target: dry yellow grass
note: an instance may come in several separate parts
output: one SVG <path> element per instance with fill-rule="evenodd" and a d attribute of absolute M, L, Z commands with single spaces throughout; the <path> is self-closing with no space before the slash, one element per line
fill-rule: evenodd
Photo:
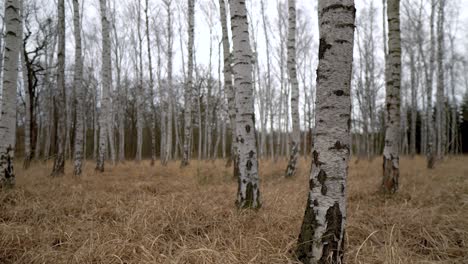
<path fill-rule="evenodd" d="M 299 174 L 292 180 L 282 178 L 285 162 L 261 161 L 262 196 L 263 206 L 259 211 L 238 211 L 233 207 L 237 184 L 231 177 L 230 169 L 226 169 L 223 161 L 194 163 L 188 168 L 181 170 L 176 162 L 167 167 L 151 166 L 146 162 L 139 164 L 131 162 L 108 168 L 104 174 L 94 174 L 92 161 L 86 164 L 85 175 L 80 179 L 73 179 L 69 174 L 62 178 L 54 179 L 47 176 L 51 165 L 37 164 L 27 171 L 18 170 L 17 187 L 13 190 L 0 192 L 0 263 L 257 263 L 295 263 L 291 253 L 294 248 L 303 215 L 306 199 L 309 162 L 302 160 Z M 468 263 L 468 157 L 454 157 L 446 160 L 431 171 L 425 169 L 423 158 L 402 159 L 401 191 L 393 197 L 386 198 L 376 193 L 380 181 L 381 160 L 351 162 L 348 190 L 347 253 L 348 263 L 403 263 Z"/>

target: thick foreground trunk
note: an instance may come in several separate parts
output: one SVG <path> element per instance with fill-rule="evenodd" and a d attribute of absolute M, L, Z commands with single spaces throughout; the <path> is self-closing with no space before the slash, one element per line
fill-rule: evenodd
<path fill-rule="evenodd" d="M 346 182 L 348 171 L 348 163 L 350 152 L 350 145 L 351 103 L 350 92 L 353 54 L 355 18 L 355 8 L 353 0 L 338 1 L 334 0 L 319 0 L 319 9 L 320 38 L 319 55 L 319 64 L 317 72 L 317 88 L 315 134 L 313 149 L 313 161 L 310 175 L 308 200 L 297 248 L 296 255 L 301 262 L 312 264 L 336 264 L 343 263 L 345 240 L 346 198 Z"/>

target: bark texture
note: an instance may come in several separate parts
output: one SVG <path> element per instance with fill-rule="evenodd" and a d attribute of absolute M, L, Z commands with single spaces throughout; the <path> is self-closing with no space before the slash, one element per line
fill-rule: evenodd
<path fill-rule="evenodd" d="M 387 12 L 389 32 L 388 37 L 388 48 L 389 52 L 386 58 L 386 106 L 385 110 L 386 118 L 386 123 L 385 144 L 383 156 L 383 176 L 381 190 L 385 193 L 394 193 L 398 190 L 399 178 L 399 152 L 400 130 L 400 98 L 401 76 L 401 47 L 400 24 L 400 0 L 389 0 L 387 6 Z"/>
<path fill-rule="evenodd" d="M 354 40 L 355 10 L 354 0 L 319 0 L 319 23 L 320 27 L 319 62 L 317 73 L 317 87 L 315 133 L 313 148 L 313 159 L 309 184 L 310 189 L 304 218 L 299 237 L 296 255 L 301 262 L 312 264 L 334 264 L 343 263 L 345 231 L 346 207 L 346 180 L 348 172 L 348 163 L 350 152 L 351 99 L 350 94 Z"/>
<path fill-rule="evenodd" d="M 194 8 L 195 0 L 188 0 L 188 64 L 187 83 L 185 88 L 184 101 L 185 99 L 184 120 L 184 138 L 183 155 L 181 163 L 182 167 L 189 165 L 190 150 L 191 136 L 192 112 L 193 90 L 193 58 L 194 36 L 194 28 L 195 24 L 194 13 L 195 12 Z"/>
<path fill-rule="evenodd" d="M 291 106 L 292 126 L 293 130 L 291 135 L 290 146 L 291 148 L 289 162 L 287 167 L 285 177 L 292 177 L 295 173 L 297 169 L 297 161 L 300 149 L 300 137 L 299 102 L 299 87 L 297 75 L 296 54 L 296 0 L 288 0 L 289 18 L 288 44 L 287 47 L 288 57 L 287 64 L 288 68 L 289 80 L 291 87 Z"/>
<path fill-rule="evenodd" d="M 73 9 L 74 13 L 73 20 L 75 40 L 75 62 L 74 83 L 74 87 L 76 94 L 76 122 L 75 131 L 74 154 L 74 175 L 78 176 L 81 175 L 82 170 L 83 152 L 84 144 L 83 146 L 84 136 L 84 108 L 83 106 L 85 93 L 84 88 L 82 85 L 83 67 L 82 55 L 81 36 L 81 30 L 80 15 L 79 11 L 80 6 L 78 0 L 73 0 Z"/>
<path fill-rule="evenodd" d="M 258 208 L 261 206 L 260 199 L 256 136 L 252 76 L 253 71 L 252 62 L 252 53 L 250 44 L 246 2 L 242 0 L 230 0 L 231 24 L 234 59 L 234 64 L 233 69 L 235 82 L 234 83 L 236 91 L 235 96 L 236 122 L 236 132 L 237 154 L 236 158 L 239 166 L 238 189 L 236 205 L 240 208 Z"/>
<path fill-rule="evenodd" d="M 14 157 L 16 134 L 16 96 L 17 88 L 18 66 L 21 38 L 19 34 L 21 25 L 20 12 L 20 4 L 19 0 L 5 0 L 5 32 L 4 39 L 5 43 L 3 76 L 2 83 L 2 94 L 0 106 L 1 111 L 0 114 L 0 188 L 5 187 L 12 187 L 15 183 L 14 162 Z"/>
<path fill-rule="evenodd" d="M 110 38 L 110 32 L 109 21 L 107 11 L 106 0 L 100 0 L 101 23 L 102 27 L 102 65 L 101 69 L 102 79 L 102 90 L 101 105 L 99 119 L 99 146 L 96 169 L 97 171 L 104 172 L 104 167 L 105 159 L 107 152 L 107 142 L 109 134 L 109 127 L 112 122 L 112 118 L 110 108 L 110 97 L 111 75 L 111 58 L 110 53 L 111 49 Z"/>
<path fill-rule="evenodd" d="M 60 176 L 64 174 L 65 158 L 66 128 L 66 111 L 64 111 L 66 104 L 65 79 L 65 7 L 64 0 L 58 0 L 58 43 L 57 66 L 57 96 L 55 100 L 56 104 L 56 110 L 58 113 L 56 140 L 56 153 L 52 172 L 50 176 Z"/>

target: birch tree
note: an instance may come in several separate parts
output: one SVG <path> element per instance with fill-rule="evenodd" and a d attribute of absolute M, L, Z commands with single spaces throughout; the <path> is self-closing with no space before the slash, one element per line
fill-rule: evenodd
<path fill-rule="evenodd" d="M 194 42 L 195 12 L 194 8 L 195 0 L 188 0 L 188 58 L 187 81 L 185 89 L 184 98 L 185 102 L 184 117 L 184 138 L 183 155 L 181 165 L 183 167 L 189 165 L 189 157 L 191 138 L 192 111 L 193 91 L 193 50 Z"/>
<path fill-rule="evenodd" d="M 253 97 L 252 75 L 253 71 L 252 62 L 252 54 L 249 36 L 249 29 L 247 17 L 247 10 L 245 1 L 241 0 L 231 0 L 230 4 L 231 24 L 234 61 L 233 65 L 235 91 L 236 127 L 237 157 L 239 166 L 238 189 L 236 205 L 240 208 L 258 208 L 261 206 L 260 201 L 260 195 L 256 141 L 254 102 Z"/>
<path fill-rule="evenodd" d="M 437 71 L 436 110 L 436 116 L 435 120 L 436 128 L 436 154 L 438 159 L 440 159 L 444 156 L 446 147 L 445 144 L 445 137 L 446 133 L 445 128 L 445 94 L 444 87 L 445 83 L 444 78 L 444 73 L 445 69 L 444 64 L 444 22 L 445 18 L 444 14 L 445 6 L 445 0 L 439 0 L 438 3 L 439 4 L 437 26 Z"/>
<path fill-rule="evenodd" d="M 292 127 L 293 129 L 290 144 L 291 148 L 289 162 L 286 171 L 286 177 L 290 177 L 294 175 L 297 169 L 297 161 L 300 149 L 300 130 L 299 107 L 299 87 L 297 75 L 296 54 L 296 0 L 288 0 L 289 20 L 289 24 L 287 52 L 288 58 L 287 62 L 289 77 L 291 88 L 291 105 Z"/>
<path fill-rule="evenodd" d="M 21 25 L 20 12 L 20 0 L 5 0 L 5 35 L 4 39 L 5 43 L 5 49 L 3 55 L 3 61 L 4 65 L 3 69 L 2 88 L 0 108 L 0 188 L 13 186 L 15 183 L 14 160 L 16 137 L 16 99 L 18 70 L 18 66 L 21 38 L 19 34 Z"/>
<path fill-rule="evenodd" d="M 75 138 L 74 147 L 74 175 L 81 176 L 82 168 L 83 153 L 84 127 L 85 118 L 84 112 L 84 108 L 83 106 L 85 93 L 84 88 L 82 85 L 83 69 L 82 53 L 81 42 L 81 33 L 80 10 L 80 6 L 78 0 L 73 0 L 73 12 L 74 10 L 73 20 L 75 40 L 75 59 L 74 86 L 77 95 L 76 114 Z"/>
<path fill-rule="evenodd" d="M 56 150 L 53 168 L 51 176 L 60 176 L 64 174 L 65 160 L 66 126 L 66 111 L 64 111 L 66 103 L 65 80 L 65 7 L 64 0 L 58 0 L 58 43 L 57 66 L 57 88 L 56 109 L 58 112 L 56 140 Z"/>
<path fill-rule="evenodd" d="M 386 123 L 385 144 L 383 156 L 383 176 L 381 188 L 384 193 L 394 193 L 398 190 L 399 170 L 399 158 L 400 112 L 400 97 L 401 75 L 401 47 L 400 24 L 400 0 L 389 0 L 387 6 L 388 28 L 389 28 L 388 39 L 388 53 L 386 57 Z"/>
<path fill-rule="evenodd" d="M 104 171 L 104 164 L 107 151 L 107 145 L 110 131 L 109 130 L 109 125 L 112 124 L 112 117 L 110 114 L 110 97 L 111 75 L 110 68 L 111 70 L 111 58 L 110 31 L 106 0 L 100 0 L 101 25 L 102 27 L 102 68 L 101 66 L 102 84 L 101 109 L 99 117 L 99 146 L 96 170 L 102 172 Z"/>
<path fill-rule="evenodd" d="M 318 5 L 320 38 L 319 51 L 319 63 L 317 74 L 315 137 L 313 148 L 313 159 L 309 184 L 309 191 L 306 209 L 296 252 L 298 259 L 304 263 L 317 264 L 315 263 L 332 264 L 343 263 L 346 213 L 346 183 L 350 150 L 351 99 L 350 95 L 354 39 L 355 15 L 354 0 L 335 1 L 337 0 L 320 0 Z"/>
<path fill-rule="evenodd" d="M 150 123 L 151 145 L 151 165 L 154 165 L 156 157 L 156 138 L 155 133 L 156 119 L 156 115 L 155 111 L 156 111 L 154 103 L 154 82 L 153 73 L 152 58 L 151 45 L 149 29 L 149 16 L 148 14 L 149 4 L 148 0 L 145 0 L 145 11 L 146 33 L 147 47 L 149 71 L 149 98 L 151 109 L 150 118 L 151 122 Z"/>

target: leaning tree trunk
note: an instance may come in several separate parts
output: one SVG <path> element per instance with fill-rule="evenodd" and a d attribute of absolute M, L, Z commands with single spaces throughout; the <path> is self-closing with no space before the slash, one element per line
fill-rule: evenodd
<path fill-rule="evenodd" d="M 110 50 L 111 52 L 110 35 L 109 20 L 107 14 L 106 0 L 100 0 L 101 23 L 102 27 L 102 67 L 101 71 L 102 77 L 102 90 L 101 107 L 99 117 L 99 146 L 96 170 L 102 172 L 104 171 L 104 167 L 105 157 L 107 152 L 108 130 L 109 126 L 108 126 L 110 111 L 109 107 L 111 79 L 111 57 Z"/>
<path fill-rule="evenodd" d="M 398 190 L 399 170 L 399 150 L 400 128 L 400 97 L 401 75 L 401 47 L 400 24 L 400 0 L 389 0 L 387 10 L 389 34 L 388 35 L 388 48 L 389 52 L 386 57 L 386 123 L 385 144 L 383 156 L 383 176 L 381 190 L 385 193 L 394 193 Z"/>
<path fill-rule="evenodd" d="M 297 77 L 296 60 L 296 0 L 288 0 L 289 18 L 288 45 L 288 59 L 287 63 L 288 67 L 289 79 L 291 86 L 291 106 L 292 126 L 293 130 L 291 136 L 290 146 L 291 148 L 289 162 L 287 167 L 285 176 L 290 177 L 295 174 L 297 167 L 297 161 L 300 149 L 300 131 L 299 108 L 299 86 Z"/>
<path fill-rule="evenodd" d="M 183 155 L 181 163 L 181 167 L 189 165 L 189 157 L 191 137 L 192 111 L 193 91 L 193 57 L 194 35 L 194 28 L 195 24 L 194 13 L 194 4 L 195 0 L 188 0 L 188 64 L 188 68 L 187 83 L 185 89 L 184 98 L 185 102 L 184 117 L 184 138 Z"/>
<path fill-rule="evenodd" d="M 0 188 L 12 186 L 15 184 L 15 177 L 13 164 L 16 138 L 16 97 L 17 87 L 18 67 L 21 38 L 19 34 L 21 25 L 20 12 L 20 0 L 5 0 L 5 21 L 6 25 L 4 38 L 5 42 L 3 75 L 2 84 L 2 94 L 0 106 L 1 111 L 0 114 Z"/>
<path fill-rule="evenodd" d="M 57 69 L 57 88 L 56 109 L 58 112 L 56 139 L 56 151 L 53 169 L 51 175 L 52 176 L 60 176 L 64 174 L 65 160 L 64 149 L 65 151 L 66 129 L 66 111 L 64 111 L 66 104 L 65 79 L 65 7 L 64 0 L 58 0 L 58 51 L 57 58 L 58 62 Z"/>
<path fill-rule="evenodd" d="M 343 263 L 344 249 L 346 209 L 346 183 L 351 142 L 350 128 L 351 120 L 351 82 L 354 38 L 355 16 L 354 0 L 344 0 L 337 4 L 335 0 L 319 0 L 319 10 L 320 40 L 319 53 L 319 63 L 317 74 L 316 118 L 315 125 L 316 132 L 313 147 L 313 159 L 309 184 L 309 192 L 307 205 L 296 252 L 298 259 L 304 263 L 317 264 L 334 264 Z"/>
<path fill-rule="evenodd" d="M 252 78 L 253 69 L 252 64 L 252 54 L 249 36 L 249 31 L 245 1 L 241 0 L 233 0 L 230 4 L 234 64 L 233 71 L 234 71 L 236 92 L 235 98 L 236 118 L 236 124 L 237 158 L 239 167 L 238 188 L 237 199 L 236 203 L 239 208 L 258 208 L 261 206 L 260 199 L 256 136 Z"/>
<path fill-rule="evenodd" d="M 76 109 L 76 125 L 75 130 L 74 153 L 74 175 L 79 176 L 82 172 L 83 151 L 84 131 L 84 107 L 83 107 L 85 91 L 82 85 L 83 65 L 82 57 L 81 36 L 81 27 L 79 9 L 79 4 L 78 0 L 73 0 L 73 9 L 74 13 L 73 20 L 75 39 L 75 61 L 74 84 L 76 95 L 77 102 Z"/>

